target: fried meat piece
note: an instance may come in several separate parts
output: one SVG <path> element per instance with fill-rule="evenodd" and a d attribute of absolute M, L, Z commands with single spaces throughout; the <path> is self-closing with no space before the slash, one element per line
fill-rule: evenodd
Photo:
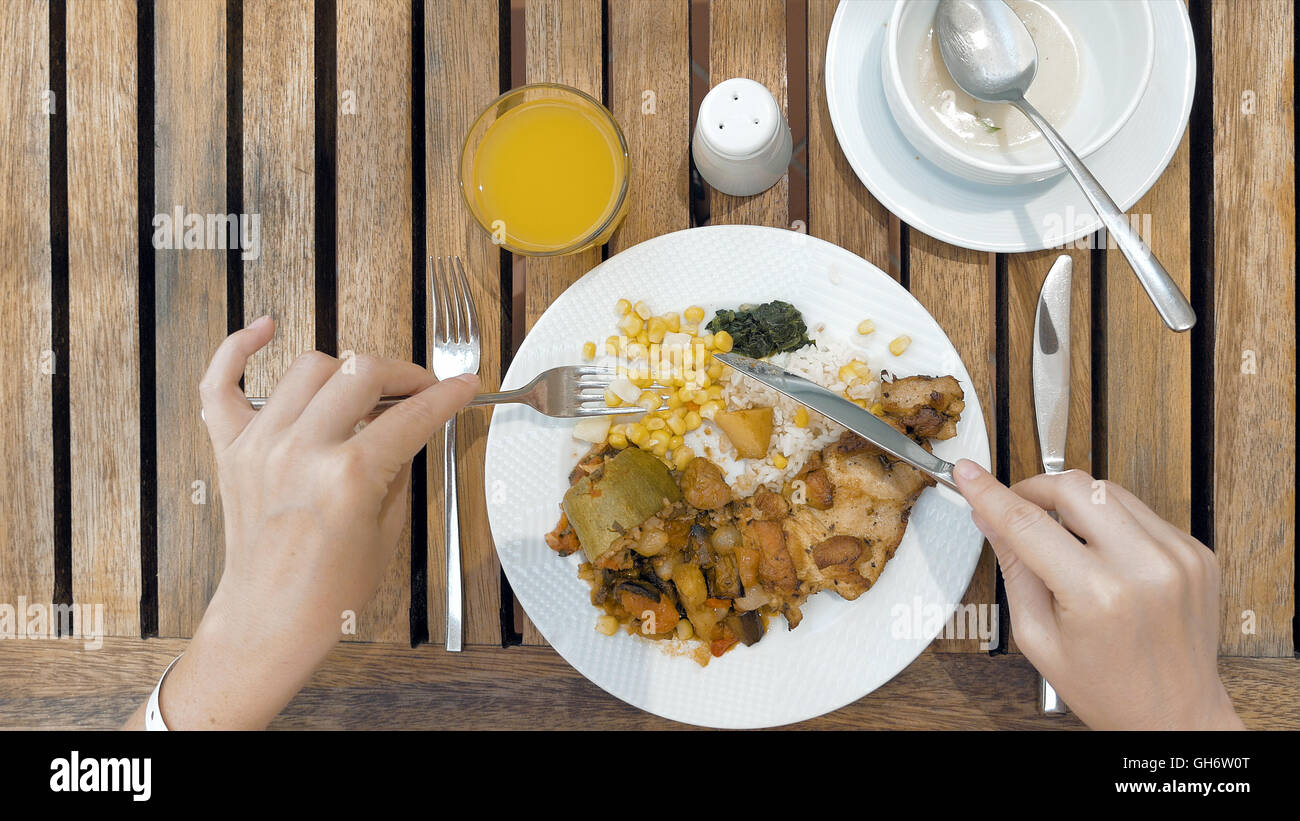
<path fill-rule="evenodd" d="M 887 418 L 893 417 L 912 435 L 925 438 L 948 439 L 956 435 L 956 423 L 964 407 L 964 394 L 955 377 L 912 376 L 891 381 L 882 381 L 881 406 Z"/>

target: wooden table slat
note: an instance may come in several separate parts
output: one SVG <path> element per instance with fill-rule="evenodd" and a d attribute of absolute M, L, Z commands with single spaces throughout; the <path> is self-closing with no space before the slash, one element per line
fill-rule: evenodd
<path fill-rule="evenodd" d="M 996 461 L 997 443 L 995 292 L 994 256 L 988 253 L 956 248 L 911 229 L 908 233 L 910 291 L 926 308 L 947 334 L 970 374 L 973 383 L 961 387 L 977 396 L 984 414 L 992 458 Z M 962 603 L 996 607 L 996 562 L 991 547 L 986 543 Z M 939 639 L 931 646 L 938 651 L 967 652 L 986 652 L 977 638 Z"/>
<path fill-rule="evenodd" d="M 656 236 L 690 227 L 690 99 L 689 0 L 611 0 L 606 24 L 609 29 L 610 108 L 623 131 L 629 147 L 631 177 L 629 189 L 634 205 L 610 242 L 610 255 Z"/>
<path fill-rule="evenodd" d="M 103 619 L 75 619 L 76 632 L 104 630 L 110 636 L 140 636 L 141 561 L 140 366 L 138 299 L 139 252 L 137 226 L 137 29 L 134 2 L 77 4 L 67 16 L 69 316 L 69 343 L 72 512 L 72 574 L 74 603 L 103 607 Z"/>
<path fill-rule="evenodd" d="M 337 86 L 340 99 L 337 122 L 337 241 L 338 351 L 341 357 L 350 352 L 404 360 L 411 358 L 413 326 L 412 277 L 411 16 L 409 6 L 394 0 L 339 0 L 337 7 Z M 375 596 L 357 615 L 356 640 L 408 643 L 410 636 L 410 525 L 409 518 Z"/>
<path fill-rule="evenodd" d="M 1071 348 L 1070 401 L 1066 450 L 1066 467 L 1091 472 L 1092 435 L 1091 248 L 1072 245 L 1068 248 L 1020 254 L 1007 255 L 1006 300 L 1007 369 L 1003 377 L 1007 382 L 1007 422 L 1009 477 L 1013 483 L 1044 472 L 1035 416 L 1032 364 L 1035 314 L 1042 284 L 1055 261 L 1064 254 L 1072 258 L 1071 318 L 1070 336 Z M 1012 625 L 1006 624 L 1008 650 L 1017 651 Z"/>
<path fill-rule="evenodd" d="M 1295 272 L 1294 39 L 1283 34 L 1294 30 L 1294 5 L 1286 2 L 1232 3 L 1219 0 L 1213 4 L 1214 228 L 1214 465 L 1214 540 L 1221 568 L 1221 652 L 1237 655 L 1288 656 L 1294 654 L 1295 579 Z"/>
<path fill-rule="evenodd" d="M 155 250 L 155 405 L 156 411 L 158 623 L 159 636 L 192 636 L 224 568 L 223 531 L 216 470 L 208 437 L 201 417 L 197 386 L 212 354 L 227 333 L 226 250 L 162 248 Z M 155 5 L 155 214 L 214 215 L 226 213 L 226 8 L 224 0 L 159 0 Z"/>
<path fill-rule="evenodd" d="M 245 373 L 245 391 L 250 395 L 268 395 L 296 357 L 315 348 L 315 155 L 314 0 L 243 0 L 242 100 L 243 112 L 243 209 L 260 219 L 258 256 L 243 260 L 243 289 L 244 323 L 268 313 L 276 322 L 275 336 L 265 348 L 251 358 Z"/>
<path fill-rule="evenodd" d="M 1104 342 L 1106 351 L 1104 416 L 1106 477 L 1130 490 L 1166 520 L 1185 530 L 1190 529 L 1191 443 L 1191 387 L 1190 334 L 1175 334 L 1166 328 L 1118 247 L 1106 251 Z M 1190 292 L 1189 195 L 1189 163 L 1188 140 L 1185 136 L 1170 165 L 1150 191 L 1128 213 L 1150 217 L 1151 233 L 1148 243 L 1184 293 Z"/>
<path fill-rule="evenodd" d="M 479 316 L 482 346 L 481 377 L 485 391 L 498 388 L 501 377 L 502 330 L 501 251 L 470 216 L 459 191 L 459 146 L 478 112 L 499 93 L 498 14 L 492 3 L 456 7 L 441 3 L 426 3 L 424 24 L 426 125 L 426 244 L 428 256 L 460 255 L 464 263 Z M 483 464 L 491 408 L 477 408 L 461 413 L 458 422 L 459 485 L 465 644 L 502 644 L 500 568 L 487 519 Z M 443 529 L 443 454 L 440 434 L 428 447 L 428 564 L 427 607 L 430 643 L 441 644 L 446 640 L 446 580 Z"/>
<path fill-rule="evenodd" d="M 783 115 L 788 116 L 786 49 L 786 12 L 783 0 L 712 0 L 709 10 L 709 80 L 710 88 L 730 78 L 745 77 L 763 84 L 774 95 Z M 790 227 L 789 206 L 789 175 L 785 174 L 772 188 L 751 197 L 735 197 L 708 189 L 710 224 L 748 224 L 784 228 Z"/>
<path fill-rule="evenodd" d="M 602 3 L 598 0 L 526 0 L 525 15 L 526 60 L 526 82 L 555 82 L 575 87 L 598 99 L 603 96 L 603 67 L 600 48 L 591 45 L 602 41 Z M 565 289 L 601 261 L 601 249 L 595 248 L 569 256 L 527 259 L 523 268 L 525 279 L 525 329 L 529 330 L 544 311 Z M 545 640 L 525 616 L 519 627 L 523 642 L 532 645 L 545 644 Z"/>
<path fill-rule="evenodd" d="M 845 157 L 833 130 L 825 93 L 825 55 L 830 28 L 839 0 L 808 0 L 808 159 L 809 164 L 808 233 L 852 251 L 897 278 L 898 270 L 891 241 L 890 223 L 897 220 L 863 186 Z"/>
<path fill-rule="evenodd" d="M 50 141 L 53 105 L 65 105 L 45 95 L 50 86 L 48 5 L 38 0 L 23 0 L 9 4 L 0 19 L 0 102 L 6 113 L 0 120 L 0 171 L 9 190 L 0 200 L 0 347 L 9 366 L 6 379 L 0 381 L 0 601 L 17 606 L 20 596 L 34 602 L 51 603 L 54 593 L 53 450 L 52 373 L 68 364 L 53 361 L 51 300 Z"/>

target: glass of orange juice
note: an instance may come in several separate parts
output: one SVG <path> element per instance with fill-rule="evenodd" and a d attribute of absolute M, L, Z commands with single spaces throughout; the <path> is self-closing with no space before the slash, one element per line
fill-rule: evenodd
<path fill-rule="evenodd" d="M 533 256 L 557 256 L 571 254 L 606 242 L 627 212 L 629 164 L 626 140 L 610 112 L 601 103 L 577 89 L 557 84 L 528 84 L 499 96 L 476 118 L 465 139 L 460 162 L 461 191 L 473 216 L 498 244 L 515 253 Z"/>

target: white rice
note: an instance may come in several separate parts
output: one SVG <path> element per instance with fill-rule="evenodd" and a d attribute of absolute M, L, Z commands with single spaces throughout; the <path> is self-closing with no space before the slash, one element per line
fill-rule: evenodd
<path fill-rule="evenodd" d="M 770 459 L 739 459 L 736 450 L 709 419 L 698 430 L 686 434 L 685 441 L 696 454 L 710 459 L 721 467 L 738 498 L 750 495 L 762 484 L 775 491 L 799 472 L 812 454 L 838 439 L 845 428 L 810 409 L 808 427 L 795 426 L 794 415 L 800 404 L 733 370 L 724 382 L 724 397 L 728 410 L 773 406 L 774 431 L 769 453 L 781 452 L 788 460 L 785 468 L 778 469 Z M 863 350 L 825 333 L 814 331 L 809 334 L 813 344 L 792 352 L 774 355 L 769 361 L 787 371 L 804 377 L 838 394 L 874 403 L 880 396 L 879 378 L 852 388 L 838 378 L 839 369 L 854 359 L 870 364 Z"/>

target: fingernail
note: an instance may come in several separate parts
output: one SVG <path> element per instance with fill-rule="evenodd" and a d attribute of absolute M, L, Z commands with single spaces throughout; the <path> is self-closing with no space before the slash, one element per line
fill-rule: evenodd
<path fill-rule="evenodd" d="M 455 377 L 455 379 L 463 382 L 477 386 L 480 380 L 477 374 L 470 373 L 466 373 Z"/>
<path fill-rule="evenodd" d="M 269 314 L 265 314 L 255 319 L 246 326 L 246 328 L 252 328 L 270 319 Z"/>
<path fill-rule="evenodd" d="M 961 459 L 957 463 L 954 469 L 954 473 L 955 477 L 968 481 L 978 479 L 983 472 L 982 468 L 976 463 L 967 459 Z"/>

